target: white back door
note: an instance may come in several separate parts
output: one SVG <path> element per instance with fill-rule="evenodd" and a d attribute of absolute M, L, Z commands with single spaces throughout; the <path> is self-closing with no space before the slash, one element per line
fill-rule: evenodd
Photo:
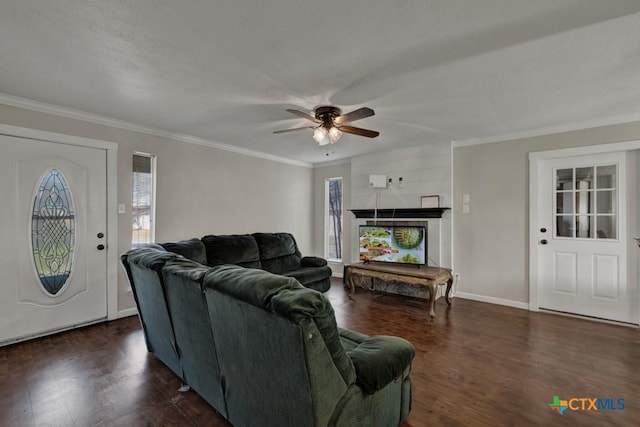
<path fill-rule="evenodd" d="M 538 266 L 539 308 L 625 322 L 631 322 L 634 303 L 629 287 L 627 264 L 627 224 L 625 152 L 541 160 L 537 198 L 538 204 Z"/>

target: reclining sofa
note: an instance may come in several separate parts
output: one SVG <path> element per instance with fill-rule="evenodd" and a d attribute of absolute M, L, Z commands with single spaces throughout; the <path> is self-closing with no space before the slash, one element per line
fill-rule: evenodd
<path fill-rule="evenodd" d="M 122 255 L 121 259 L 131 284 L 148 349 L 234 426 L 297 426 L 397 426 L 408 416 L 411 405 L 411 384 L 409 375 L 415 350 L 410 343 L 400 337 L 370 336 L 338 328 L 332 306 L 322 293 L 302 286 L 296 278 L 273 274 L 267 271 L 228 264 L 209 267 L 160 248 L 149 247 L 132 250 Z"/>
<path fill-rule="evenodd" d="M 303 257 L 292 234 L 288 233 L 255 233 L 242 235 L 207 235 L 200 239 L 196 238 L 175 242 L 160 244 L 165 250 L 177 253 L 197 262 L 210 267 L 225 264 L 232 264 L 244 267 L 262 269 L 275 274 L 296 278 L 304 286 L 324 293 L 329 289 L 332 272 L 325 259 L 311 256 Z"/>

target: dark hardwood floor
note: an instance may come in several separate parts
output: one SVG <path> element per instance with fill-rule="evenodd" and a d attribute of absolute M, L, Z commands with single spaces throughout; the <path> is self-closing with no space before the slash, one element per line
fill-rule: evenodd
<path fill-rule="evenodd" d="M 338 325 L 369 334 L 397 335 L 409 340 L 418 349 L 412 370 L 413 398 L 412 412 L 402 427 L 433 426 L 638 426 L 640 422 L 640 334 L 639 329 L 526 311 L 455 298 L 451 308 L 441 299 L 436 303 L 436 319 L 429 319 L 426 301 L 391 295 L 374 294 L 359 289 L 352 300 L 337 279 L 328 295 L 335 309 Z M 218 414 L 192 391 L 180 392 L 181 383 L 163 364 L 147 353 L 137 317 L 131 317 L 0 348 L 0 426 L 191 426 L 229 426 Z M 550 408 L 554 395 L 563 398 L 624 398 L 623 410 L 565 411 L 562 416 Z"/>

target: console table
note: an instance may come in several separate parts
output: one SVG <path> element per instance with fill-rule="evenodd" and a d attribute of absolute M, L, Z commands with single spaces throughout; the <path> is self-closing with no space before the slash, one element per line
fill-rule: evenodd
<path fill-rule="evenodd" d="M 385 281 L 398 281 L 411 286 L 426 286 L 429 290 L 430 316 L 435 317 L 435 297 L 437 293 L 437 287 L 446 285 L 445 299 L 448 305 L 452 305 L 449 299 L 449 295 L 453 281 L 453 276 L 450 269 L 435 267 L 424 267 L 418 268 L 392 264 L 360 263 L 347 265 L 345 283 L 350 286 L 351 290 L 350 295 L 355 293 L 354 277 L 367 277 L 373 279 L 379 279 Z"/>

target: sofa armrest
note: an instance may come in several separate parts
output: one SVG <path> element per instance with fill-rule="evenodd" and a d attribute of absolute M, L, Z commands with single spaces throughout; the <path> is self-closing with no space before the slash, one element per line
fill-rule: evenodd
<path fill-rule="evenodd" d="M 415 349 L 412 344 L 402 338 L 389 336 L 372 336 L 367 338 L 355 348 L 346 352 L 353 362 L 356 372 L 356 383 L 365 393 L 372 394 L 383 388 L 394 380 L 398 380 L 410 365 L 415 355 Z"/>
<path fill-rule="evenodd" d="M 310 256 L 306 256 L 301 258 L 300 262 L 302 267 L 319 267 L 326 266 L 328 262 L 324 259 L 319 257 Z"/>

